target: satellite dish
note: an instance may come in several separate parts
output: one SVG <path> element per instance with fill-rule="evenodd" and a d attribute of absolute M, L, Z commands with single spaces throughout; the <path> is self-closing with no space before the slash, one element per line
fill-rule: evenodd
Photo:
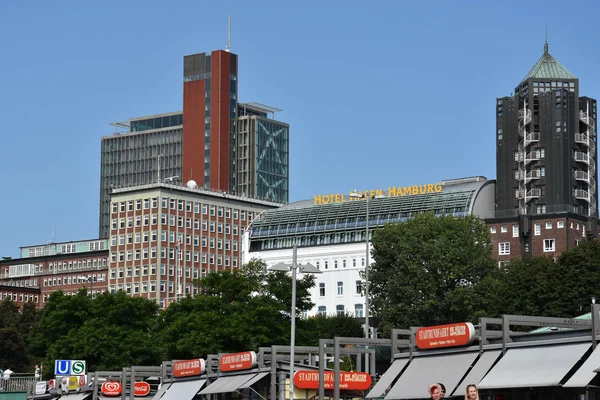
<path fill-rule="evenodd" d="M 186 185 L 189 189 L 196 189 L 197 187 L 197 183 L 193 180 L 189 180 Z"/>

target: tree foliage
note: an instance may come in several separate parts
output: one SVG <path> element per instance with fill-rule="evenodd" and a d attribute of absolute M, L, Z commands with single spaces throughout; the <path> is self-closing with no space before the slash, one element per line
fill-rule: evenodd
<path fill-rule="evenodd" d="M 476 286 L 495 268 L 495 262 L 491 255 L 490 237 L 486 225 L 476 217 L 435 216 L 431 213 L 420 214 L 405 222 L 387 225 L 375 232 L 372 240 L 374 263 L 370 268 L 370 289 L 372 311 L 380 317 L 380 331 L 387 335 L 392 328 L 400 327 L 433 325 L 474 319 L 480 310 L 481 298 Z"/>
<path fill-rule="evenodd" d="M 31 331 L 36 324 L 37 316 L 37 312 L 34 303 L 29 302 L 20 307 L 11 300 L 5 299 L 0 302 L 0 366 L 17 371 L 26 371 L 31 370 L 35 362 L 31 357 L 29 353 L 28 344 Z"/>
<path fill-rule="evenodd" d="M 168 358 L 185 358 L 203 356 L 220 352 L 235 352 L 249 350 L 255 350 L 260 346 L 267 346 L 289 342 L 291 298 L 291 277 L 282 272 L 268 273 L 264 261 L 253 260 L 238 270 L 212 272 L 197 281 L 200 294 L 194 298 L 190 297 L 169 306 L 161 316 L 159 324 L 161 342 L 165 348 Z M 306 275 L 297 281 L 297 313 L 311 309 L 309 289 L 315 284 L 314 276 Z"/>
<path fill-rule="evenodd" d="M 160 347 L 156 346 L 154 335 L 158 306 L 154 301 L 138 297 L 129 297 L 123 291 L 115 294 L 105 293 L 93 299 L 87 296 L 85 287 L 74 296 L 65 295 L 62 291 L 53 292 L 41 313 L 40 320 L 34 330 L 31 342 L 31 350 L 36 356 L 44 358 L 44 364 L 53 365 L 55 359 L 85 359 L 89 370 L 118 370 L 125 366 L 136 365 L 155 365 L 161 361 Z"/>
<path fill-rule="evenodd" d="M 332 339 L 335 337 L 363 337 L 364 333 L 361 320 L 358 319 L 347 313 L 327 316 L 321 315 L 299 321 L 297 325 L 297 341 L 298 345 L 311 346 L 319 346 L 319 339 Z"/>
<path fill-rule="evenodd" d="M 600 298 L 600 243 L 595 238 L 594 240 L 582 242 L 580 246 L 571 249 L 563 253 L 556 261 L 550 257 L 539 256 L 521 259 L 514 259 L 500 269 L 500 277 L 494 291 L 490 291 L 490 296 L 496 300 L 490 306 L 490 313 L 495 315 L 508 314 L 549 316 L 560 317 L 574 317 L 588 312 L 592 297 Z"/>

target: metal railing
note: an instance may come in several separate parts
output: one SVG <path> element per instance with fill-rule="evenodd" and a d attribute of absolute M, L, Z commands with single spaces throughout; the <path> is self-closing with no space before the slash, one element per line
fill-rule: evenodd
<path fill-rule="evenodd" d="M 25 375 L 17 376 L 16 377 L 14 373 L 9 379 L 0 378 L 0 392 L 16 392 L 25 391 L 29 394 L 33 394 L 35 391 L 35 385 L 40 379 L 32 375 Z"/>

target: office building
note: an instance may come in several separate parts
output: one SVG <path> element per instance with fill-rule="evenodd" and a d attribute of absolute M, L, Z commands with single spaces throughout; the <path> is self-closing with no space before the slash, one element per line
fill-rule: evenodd
<path fill-rule="evenodd" d="M 243 103 L 238 105 L 238 112 L 236 146 L 237 151 L 236 186 L 237 193 L 249 197 L 284 203 L 289 202 L 289 125 L 268 117 L 269 113 L 273 114 L 282 110 L 256 103 Z"/>
<path fill-rule="evenodd" d="M 366 260 L 365 240 L 366 236 L 367 202 L 350 199 L 348 194 L 316 195 L 314 199 L 291 203 L 278 209 L 268 210 L 252 223 L 244 236 L 242 264 L 253 258 L 263 259 L 269 266 L 280 262 L 289 263 L 292 259 L 292 246 L 297 245 L 298 263 L 309 263 L 319 268 L 324 273 L 316 275 L 316 286 L 311 289 L 311 300 L 315 305 L 308 315 L 349 313 L 357 317 L 364 317 L 365 301 L 360 273 L 365 270 Z M 373 196 L 380 194 L 387 197 L 370 199 L 368 208 L 370 239 L 374 229 L 389 223 L 405 221 L 418 213 L 432 212 L 438 215 L 446 214 L 458 216 L 475 215 L 482 218 L 494 209 L 495 182 L 482 177 L 472 177 L 444 181 L 434 184 L 403 187 L 392 186 L 387 189 L 369 192 Z"/>
<path fill-rule="evenodd" d="M 103 137 L 101 141 L 101 159 L 99 237 L 106 238 L 109 232 L 110 196 L 112 190 L 117 188 L 135 186 L 165 180 L 179 179 L 182 175 L 182 138 L 183 116 L 181 112 L 134 118 L 128 121 L 111 124 L 117 129 L 114 134 Z"/>
<path fill-rule="evenodd" d="M 102 138 L 100 196 L 99 237 L 105 238 L 109 235 L 110 194 L 113 189 L 155 183 L 165 179 L 169 182 L 186 182 L 193 179 L 202 188 L 282 203 L 286 203 L 289 198 L 289 125 L 275 120 L 268 115 L 282 110 L 256 103 L 238 103 L 238 56 L 227 51 L 217 50 L 210 53 L 203 53 L 185 56 L 183 64 L 183 111 L 135 118 L 125 122 L 114 123 L 116 133 Z M 237 138 L 239 124 L 238 115 L 243 119 L 242 140 Z"/>
<path fill-rule="evenodd" d="M 0 300 L 9 298 L 20 305 L 28 301 L 34 302 L 39 308 L 43 306 L 52 292 L 60 290 L 70 295 L 76 294 L 82 287 L 86 287 L 90 296 L 106 292 L 109 251 L 107 240 L 96 239 L 80 241 L 53 243 L 21 247 L 21 257 L 16 259 L 6 258 L 0 261 Z"/>
<path fill-rule="evenodd" d="M 580 96 L 579 80 L 550 54 L 546 42 L 542 56 L 516 87 L 513 95 L 496 99 L 496 145 L 497 162 L 496 211 L 487 219 L 491 230 L 501 231 L 507 237 L 493 236 L 498 255 L 506 258 L 540 254 L 554 255 L 574 246 L 587 235 L 597 235 L 597 177 L 596 132 L 597 104 L 594 98 Z"/>
<path fill-rule="evenodd" d="M 110 254 L 108 277 L 108 290 L 112 292 L 123 290 L 129 295 L 154 299 L 164 307 L 178 297 L 197 294 L 197 288 L 193 284 L 193 280 L 215 270 L 232 270 L 240 266 L 240 240 L 248 223 L 265 210 L 276 208 L 281 204 L 197 188 L 191 183 L 185 186 L 162 182 L 134 187 L 115 189 L 111 195 L 110 214 L 111 221 L 109 238 Z"/>

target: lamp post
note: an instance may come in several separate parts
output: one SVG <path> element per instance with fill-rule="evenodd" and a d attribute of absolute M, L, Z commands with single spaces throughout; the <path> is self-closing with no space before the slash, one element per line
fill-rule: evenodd
<path fill-rule="evenodd" d="M 384 195 L 373 195 L 371 196 L 360 193 L 355 190 L 349 194 L 349 198 L 360 199 L 365 199 L 366 203 L 366 208 L 365 245 L 366 249 L 365 268 L 365 326 L 364 330 L 365 338 L 370 338 L 369 312 L 369 273 L 370 253 L 369 230 L 369 204 L 371 199 L 376 198 L 384 198 Z"/>
<path fill-rule="evenodd" d="M 181 265 L 180 267 L 181 247 L 181 241 L 178 240 L 178 241 L 176 245 L 177 252 L 176 257 L 176 275 L 175 302 L 178 302 L 181 292 L 181 282 L 180 271 Z"/>
<path fill-rule="evenodd" d="M 319 269 L 308 263 L 304 265 L 299 265 L 297 262 L 297 247 L 295 244 L 293 247 L 292 264 L 278 263 L 268 268 L 268 270 L 275 271 L 292 272 L 292 294 L 291 317 L 291 327 L 290 350 L 290 374 L 289 399 L 292 400 L 294 397 L 294 386 L 293 379 L 294 375 L 295 343 L 295 328 L 296 306 L 296 282 L 298 269 L 302 273 L 309 273 L 313 274 L 322 273 Z"/>

